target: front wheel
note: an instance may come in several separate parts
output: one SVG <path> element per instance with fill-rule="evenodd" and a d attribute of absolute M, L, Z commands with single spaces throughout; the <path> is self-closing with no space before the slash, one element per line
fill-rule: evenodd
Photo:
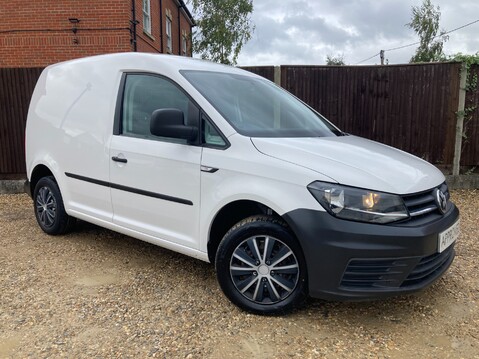
<path fill-rule="evenodd" d="M 283 221 L 274 218 L 265 216 L 255 216 L 243 220 L 230 229 L 224 237 L 219 246 L 216 257 L 216 268 L 218 281 L 225 295 L 235 304 L 245 310 L 259 314 L 277 314 L 290 311 L 301 304 L 307 295 L 307 278 L 305 262 L 300 246 Z"/>

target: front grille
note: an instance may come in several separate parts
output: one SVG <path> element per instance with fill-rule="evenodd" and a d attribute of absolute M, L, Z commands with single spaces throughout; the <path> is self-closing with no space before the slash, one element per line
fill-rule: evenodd
<path fill-rule="evenodd" d="M 436 188 L 423 192 L 415 194 L 402 196 L 404 202 L 411 217 L 406 222 L 412 222 L 417 225 L 429 222 L 441 217 L 442 215 L 436 202 L 434 193 L 435 193 Z M 449 207 L 449 200 L 450 196 L 447 185 L 448 184 L 444 183 L 437 188 L 445 194 Z"/>
<path fill-rule="evenodd" d="M 442 273 L 452 261 L 454 250 L 452 245 L 443 252 L 423 257 L 410 257 L 391 259 L 386 258 L 370 259 L 354 259 L 350 260 L 341 280 L 340 286 L 345 289 L 354 290 L 378 290 L 392 288 L 402 288 L 406 289 L 421 286 L 422 283 L 427 282 Z"/>

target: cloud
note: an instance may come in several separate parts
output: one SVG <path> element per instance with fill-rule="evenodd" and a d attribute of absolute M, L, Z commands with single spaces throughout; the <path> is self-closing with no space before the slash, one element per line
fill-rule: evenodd
<path fill-rule="evenodd" d="M 256 28 L 251 40 L 244 47 L 238 61 L 239 65 L 319 64 L 324 64 L 327 55 L 343 54 L 346 62 L 352 64 L 378 53 L 382 49 L 389 49 L 418 41 L 416 34 L 405 25 L 410 21 L 412 5 L 419 5 L 421 1 L 405 0 L 390 0 L 386 1 L 366 0 L 343 1 L 339 0 L 293 1 L 255 0 L 252 18 Z M 479 2 L 471 0 L 456 0 L 453 5 L 447 0 L 432 1 L 441 7 L 441 28 L 449 30 L 479 18 Z M 450 35 L 450 39 L 445 45 L 445 53 L 455 53 L 460 51 L 473 54 L 479 50 L 478 23 Z M 386 57 L 393 63 L 407 63 L 417 47 L 412 46 L 405 49 L 387 52 Z M 379 62 L 379 56 L 364 63 L 374 64 Z"/>

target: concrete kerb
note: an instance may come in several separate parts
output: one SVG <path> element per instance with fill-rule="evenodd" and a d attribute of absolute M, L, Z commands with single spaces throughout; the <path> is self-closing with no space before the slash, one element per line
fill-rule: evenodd
<path fill-rule="evenodd" d="M 446 178 L 448 185 L 450 189 L 479 189 L 479 175 L 447 175 Z M 11 194 L 24 193 L 24 185 L 25 179 L 20 180 L 0 180 L 0 194 Z"/>
<path fill-rule="evenodd" d="M 472 175 L 447 175 L 446 178 L 447 183 L 450 189 L 479 189 L 479 175 L 474 174 Z"/>
<path fill-rule="evenodd" d="M 25 179 L 21 179 L 23 180 L 0 180 L 0 194 L 11 194 L 24 193 L 24 187 Z"/>

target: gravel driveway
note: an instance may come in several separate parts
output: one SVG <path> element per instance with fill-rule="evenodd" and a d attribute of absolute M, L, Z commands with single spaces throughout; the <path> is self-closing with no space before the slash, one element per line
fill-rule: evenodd
<path fill-rule="evenodd" d="M 424 292 L 377 302 L 355 303 L 326 302 L 311 299 L 303 309 L 283 317 L 263 317 L 248 314 L 239 310 L 224 297 L 216 281 L 213 266 L 83 222 L 78 223 L 75 231 L 67 236 L 51 237 L 41 232 L 34 219 L 31 199 L 25 195 L 0 195 L 0 358 L 104 357 L 215 358 L 310 358 L 320 357 L 441 358 L 479 358 L 479 248 L 477 244 L 479 216 L 479 189 L 452 192 L 453 200 L 461 209 L 462 233 L 456 246 L 457 258 L 445 276 Z"/>

